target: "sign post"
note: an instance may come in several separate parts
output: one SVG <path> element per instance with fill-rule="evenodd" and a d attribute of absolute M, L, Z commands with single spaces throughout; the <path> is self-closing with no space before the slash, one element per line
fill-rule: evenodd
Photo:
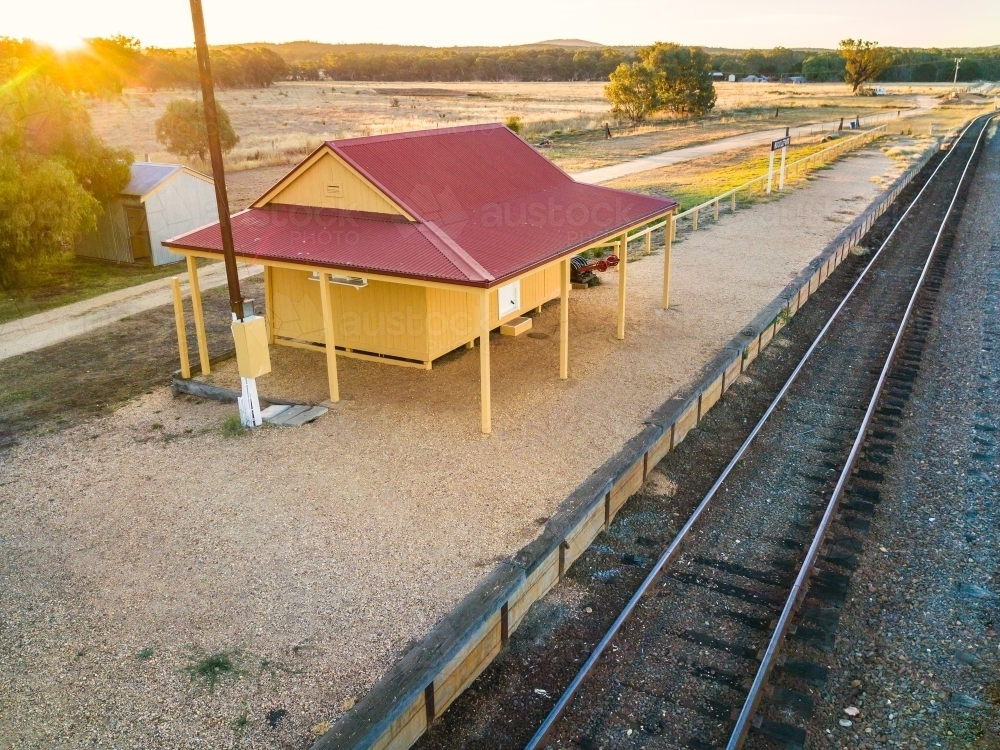
<path fill-rule="evenodd" d="M 771 142 L 771 148 L 769 162 L 767 189 L 767 194 L 771 195 L 773 176 L 774 159 L 775 153 L 780 149 L 781 153 L 781 157 L 779 179 L 779 190 L 783 190 L 784 186 L 785 174 L 786 150 L 790 143 L 790 136 L 787 136 Z"/>

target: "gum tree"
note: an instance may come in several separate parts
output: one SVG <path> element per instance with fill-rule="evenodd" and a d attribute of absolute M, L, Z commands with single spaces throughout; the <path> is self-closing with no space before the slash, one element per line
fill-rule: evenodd
<path fill-rule="evenodd" d="M 878 46 L 877 42 L 849 39 L 844 39 L 839 44 L 839 52 L 844 59 L 846 68 L 845 79 L 852 87 L 852 93 L 857 94 L 864 85 L 876 78 L 889 67 L 891 60 L 890 53 L 885 49 Z"/>

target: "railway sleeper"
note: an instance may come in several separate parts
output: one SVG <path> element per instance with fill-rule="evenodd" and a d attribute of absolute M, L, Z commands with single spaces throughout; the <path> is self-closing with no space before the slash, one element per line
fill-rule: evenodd
<path fill-rule="evenodd" d="M 761 735 L 776 744 L 789 750 L 804 750 L 807 732 L 803 728 L 788 724 L 767 719 L 758 715 L 754 718 L 751 731 Z"/>
<path fill-rule="evenodd" d="M 677 571 L 669 573 L 669 577 L 683 584 L 699 586 L 723 595 L 761 606 L 772 608 L 780 607 L 783 602 L 782 598 L 752 590 L 747 588 L 726 583 L 704 576 Z"/>
<path fill-rule="evenodd" d="M 789 629 L 789 634 L 797 640 L 811 647 L 830 654 L 833 651 L 836 640 L 836 633 L 820 628 L 815 628 L 798 625 L 792 625 Z"/>
<path fill-rule="evenodd" d="M 709 634 L 698 631 L 687 629 L 675 635 L 681 639 L 700 646 L 733 655 L 743 659 L 756 660 L 760 649 L 753 648 L 740 644 L 730 643 Z"/>
<path fill-rule="evenodd" d="M 799 691 L 784 687 L 777 686 L 773 688 L 769 696 L 771 701 L 776 705 L 780 707 L 791 711 L 808 720 L 813 715 L 815 708 L 815 702 L 812 697 Z"/>
<path fill-rule="evenodd" d="M 778 573 L 753 569 L 736 563 L 700 556 L 693 557 L 695 563 L 741 577 L 778 587 L 788 587 L 792 582 L 792 577 Z"/>

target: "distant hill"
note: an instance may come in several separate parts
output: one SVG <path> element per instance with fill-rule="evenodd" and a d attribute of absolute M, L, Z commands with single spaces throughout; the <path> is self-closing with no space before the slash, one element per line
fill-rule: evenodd
<path fill-rule="evenodd" d="M 528 47 L 539 47 L 550 46 L 570 48 L 601 48 L 607 46 L 602 44 L 578 39 L 555 39 L 551 40 L 547 40 L 528 45 L 521 45 Z"/>
<path fill-rule="evenodd" d="M 282 43 L 258 42 L 242 43 L 234 45 L 224 45 L 248 48 L 261 47 L 274 51 L 289 63 L 311 60 L 319 60 L 328 54 L 349 52 L 360 53 L 415 53 L 432 50 L 449 49 L 456 52 L 478 52 L 512 50 L 525 50 L 549 48 L 574 49 L 599 49 L 606 46 L 598 43 L 576 39 L 554 39 L 529 44 L 494 47 L 482 46 L 471 46 L 440 48 L 427 46 L 366 43 L 349 44 L 343 43 L 327 43 L 311 41 L 298 41 Z"/>

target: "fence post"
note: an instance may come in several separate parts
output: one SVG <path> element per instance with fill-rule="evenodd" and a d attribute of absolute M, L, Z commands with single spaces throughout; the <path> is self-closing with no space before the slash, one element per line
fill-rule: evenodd
<path fill-rule="evenodd" d="M 737 200 L 736 195 L 736 191 L 734 190 L 731 196 L 731 211 L 735 213 L 736 209 L 736 204 Z"/>
<path fill-rule="evenodd" d="M 697 231 L 698 227 L 699 209 L 695 208 L 692 213 L 692 231 Z"/>
<path fill-rule="evenodd" d="M 719 217 L 719 200 L 717 197 L 714 203 L 714 221 L 718 223 Z"/>

